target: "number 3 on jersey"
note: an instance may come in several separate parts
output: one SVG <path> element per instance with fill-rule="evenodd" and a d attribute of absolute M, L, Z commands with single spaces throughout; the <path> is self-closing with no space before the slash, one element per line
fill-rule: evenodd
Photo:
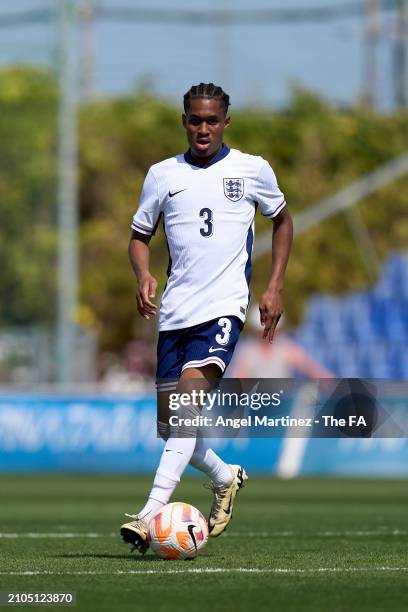
<path fill-rule="evenodd" d="M 221 333 L 216 335 L 215 338 L 216 342 L 221 345 L 225 345 L 228 344 L 230 337 L 230 333 L 232 328 L 232 324 L 230 320 L 226 317 L 222 317 L 218 320 L 218 324 L 221 328 Z"/>
<path fill-rule="evenodd" d="M 202 208 L 200 211 L 199 216 L 204 219 L 204 225 L 205 227 L 200 228 L 200 234 L 204 237 L 208 237 L 212 235 L 213 233 L 213 214 L 211 209 L 207 208 Z"/>

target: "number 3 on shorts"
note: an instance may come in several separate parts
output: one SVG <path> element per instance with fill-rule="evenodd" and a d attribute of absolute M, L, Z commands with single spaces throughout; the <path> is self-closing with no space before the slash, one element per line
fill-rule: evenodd
<path fill-rule="evenodd" d="M 228 344 L 230 338 L 230 334 L 232 327 L 232 323 L 227 317 L 223 317 L 218 320 L 218 324 L 221 328 L 221 333 L 217 334 L 215 337 L 216 342 L 221 345 L 225 345 Z"/>

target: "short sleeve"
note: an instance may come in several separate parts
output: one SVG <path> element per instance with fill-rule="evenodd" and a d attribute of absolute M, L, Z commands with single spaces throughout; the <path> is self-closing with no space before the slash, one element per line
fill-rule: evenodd
<path fill-rule="evenodd" d="M 154 234 L 159 218 L 161 211 L 160 201 L 157 180 L 150 168 L 144 182 L 138 208 L 134 216 L 133 217 L 131 227 L 138 232 L 149 235 Z"/>
<path fill-rule="evenodd" d="M 285 198 L 277 183 L 277 180 L 274 172 L 268 162 L 267 163 L 264 159 L 256 181 L 255 201 L 259 205 L 262 215 L 269 218 L 275 217 L 285 206 Z"/>

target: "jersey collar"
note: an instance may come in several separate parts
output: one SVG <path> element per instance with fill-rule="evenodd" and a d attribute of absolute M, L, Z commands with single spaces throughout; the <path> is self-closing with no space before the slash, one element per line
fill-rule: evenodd
<path fill-rule="evenodd" d="M 195 162 L 191 154 L 190 148 L 184 155 L 184 158 L 187 163 L 196 167 L 202 168 L 204 169 L 209 167 L 225 158 L 229 153 L 230 149 L 227 145 L 223 144 L 216 156 L 208 163 L 204 165 L 200 165 Z"/>

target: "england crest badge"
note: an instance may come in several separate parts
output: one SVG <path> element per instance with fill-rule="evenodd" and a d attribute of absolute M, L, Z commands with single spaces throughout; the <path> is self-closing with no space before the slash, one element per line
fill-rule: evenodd
<path fill-rule="evenodd" d="M 224 193 L 227 198 L 232 201 L 235 202 L 239 200 L 243 197 L 244 193 L 244 178 L 223 178 L 224 189 Z"/>

